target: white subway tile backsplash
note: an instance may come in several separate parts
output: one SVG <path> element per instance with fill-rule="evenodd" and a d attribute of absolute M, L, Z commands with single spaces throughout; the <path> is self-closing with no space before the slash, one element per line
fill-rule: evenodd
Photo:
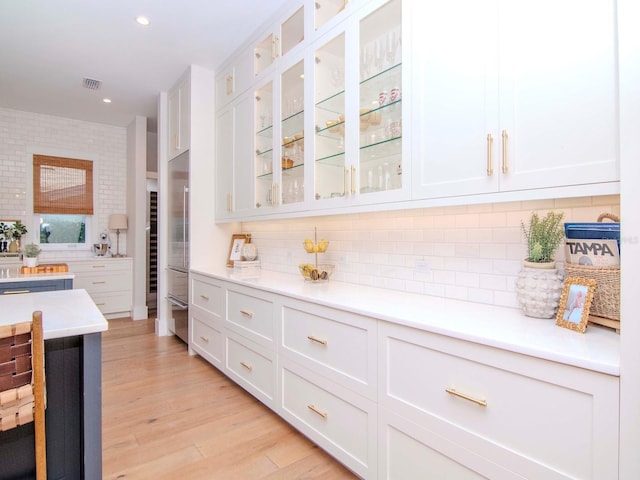
<path fill-rule="evenodd" d="M 314 261 L 302 248 L 302 239 L 313 236 L 313 228 L 318 227 L 318 237 L 332 241 L 324 258 L 337 266 L 333 279 L 351 283 L 377 286 L 428 295 L 447 297 L 514 308 L 518 308 L 514 284 L 526 252 L 526 245 L 521 230 L 521 220 L 527 222 L 531 213 L 536 211 L 543 215 L 550 210 L 565 212 L 565 221 L 595 221 L 600 212 L 610 212 L 619 215 L 619 196 L 515 202 L 383 212 L 275 221 L 247 222 L 242 225 L 242 230 L 253 234 L 253 242 L 257 244 L 264 268 L 293 273 L 297 272 L 296 263 Z M 416 259 L 426 262 L 429 271 L 417 271 Z M 564 253 L 560 250 L 557 256 L 558 261 L 564 261 Z"/>

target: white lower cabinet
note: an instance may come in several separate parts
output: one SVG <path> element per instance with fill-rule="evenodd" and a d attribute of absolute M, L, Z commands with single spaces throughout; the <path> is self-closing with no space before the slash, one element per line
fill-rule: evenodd
<path fill-rule="evenodd" d="M 192 348 L 362 479 L 414 480 L 529 479 L 617 479 L 618 473 L 619 377 L 511 351 L 509 345 L 500 348 L 428 331 L 378 319 L 299 298 L 293 298 L 270 289 L 192 274 L 197 283 L 192 283 Z"/>
<path fill-rule="evenodd" d="M 275 355 L 273 351 L 232 332 L 226 328 L 226 357 L 224 370 L 232 379 L 246 390 L 251 393 L 263 403 L 274 410 L 275 407 L 276 383 L 276 368 Z"/>
<path fill-rule="evenodd" d="M 435 458 L 433 472 L 438 472 L 448 463 L 454 472 L 462 465 L 479 475 L 489 478 L 584 479 L 617 478 L 619 379 L 615 377 L 414 329 L 380 322 L 380 391 L 378 401 L 383 411 L 380 444 L 382 478 L 433 478 L 430 462 L 422 461 L 422 470 L 405 476 L 395 472 L 405 464 L 400 459 L 402 444 L 411 443 L 415 449 L 426 449 Z M 407 424 L 396 419 L 402 417 L 411 423 Z"/>
<path fill-rule="evenodd" d="M 278 412 L 282 417 L 358 475 L 364 478 L 376 478 L 377 460 L 377 408 L 375 402 L 360 396 L 352 391 L 308 370 L 281 356 L 279 362 L 281 397 Z"/>
<path fill-rule="evenodd" d="M 225 343 L 223 331 L 223 313 L 225 309 L 224 292 L 224 284 L 205 276 L 193 273 L 190 277 L 191 285 L 190 292 L 189 321 L 189 345 L 191 350 L 200 355 L 220 370 L 223 370 L 224 361 Z"/>
<path fill-rule="evenodd" d="M 189 312 L 190 320 L 190 348 L 200 355 L 219 369 L 223 369 L 225 347 L 223 334 L 220 320 L 212 318 L 211 314 L 198 307 L 192 305 Z"/>
<path fill-rule="evenodd" d="M 74 275 L 74 289 L 85 289 L 89 294 L 96 305 L 107 318 L 130 316 L 132 307 L 132 261 L 131 257 L 119 258 L 111 258 L 97 257 L 89 260 L 75 261 L 68 261 L 69 269 Z"/>

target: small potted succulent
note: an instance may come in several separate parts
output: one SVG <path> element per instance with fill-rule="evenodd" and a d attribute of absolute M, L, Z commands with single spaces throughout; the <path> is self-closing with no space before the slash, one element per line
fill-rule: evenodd
<path fill-rule="evenodd" d="M 23 254 L 26 260 L 26 267 L 36 267 L 38 264 L 38 256 L 41 251 L 40 247 L 35 244 L 26 244 L 23 250 Z"/>
<path fill-rule="evenodd" d="M 536 213 L 532 214 L 528 224 L 521 222 L 522 231 L 527 243 L 527 256 L 523 262 L 523 266 L 516 281 L 516 290 L 518 301 L 522 308 L 525 315 L 540 318 L 554 318 L 558 308 L 564 281 L 563 275 L 556 269 L 555 256 L 556 251 L 564 239 L 563 213 L 557 213 L 552 211 L 542 218 Z"/>

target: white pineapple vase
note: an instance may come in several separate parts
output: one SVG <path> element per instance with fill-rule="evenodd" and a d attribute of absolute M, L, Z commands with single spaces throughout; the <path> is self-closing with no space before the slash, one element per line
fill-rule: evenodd
<path fill-rule="evenodd" d="M 516 281 L 516 291 L 518 301 L 525 315 L 537 318 L 555 318 L 558 308 L 564 284 L 564 275 L 555 267 L 555 262 L 541 263 L 536 263 L 524 261 L 522 270 L 520 272 Z"/>

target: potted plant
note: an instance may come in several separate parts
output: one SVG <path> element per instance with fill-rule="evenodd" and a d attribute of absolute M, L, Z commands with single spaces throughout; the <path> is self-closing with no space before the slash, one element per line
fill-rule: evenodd
<path fill-rule="evenodd" d="M 533 213 L 530 218 L 528 224 L 521 222 L 522 231 L 527 243 L 527 256 L 523 262 L 523 266 L 516 281 L 516 290 L 518 301 L 522 308 L 525 315 L 540 318 L 555 318 L 563 288 L 563 275 L 557 270 L 555 262 L 555 254 L 564 237 L 564 226 L 562 222 L 564 214 L 551 211 L 541 218 L 537 213 Z"/>
<path fill-rule="evenodd" d="M 38 256 L 41 251 L 38 245 L 34 244 L 26 244 L 23 250 L 23 253 L 26 259 L 26 267 L 36 267 L 38 263 Z"/>
<path fill-rule="evenodd" d="M 27 233 L 27 229 L 25 225 L 18 219 L 9 229 L 9 234 L 11 241 L 9 248 L 9 252 L 16 253 L 19 249 L 20 238 Z"/>
<path fill-rule="evenodd" d="M 564 238 L 564 230 L 562 220 L 565 214 L 561 213 L 549 212 L 544 218 L 540 218 L 537 213 L 532 213 L 528 226 L 521 222 L 522 230 L 527 241 L 527 251 L 528 255 L 525 261 L 529 267 L 553 268 L 555 264 L 554 256 L 557 249 Z"/>

